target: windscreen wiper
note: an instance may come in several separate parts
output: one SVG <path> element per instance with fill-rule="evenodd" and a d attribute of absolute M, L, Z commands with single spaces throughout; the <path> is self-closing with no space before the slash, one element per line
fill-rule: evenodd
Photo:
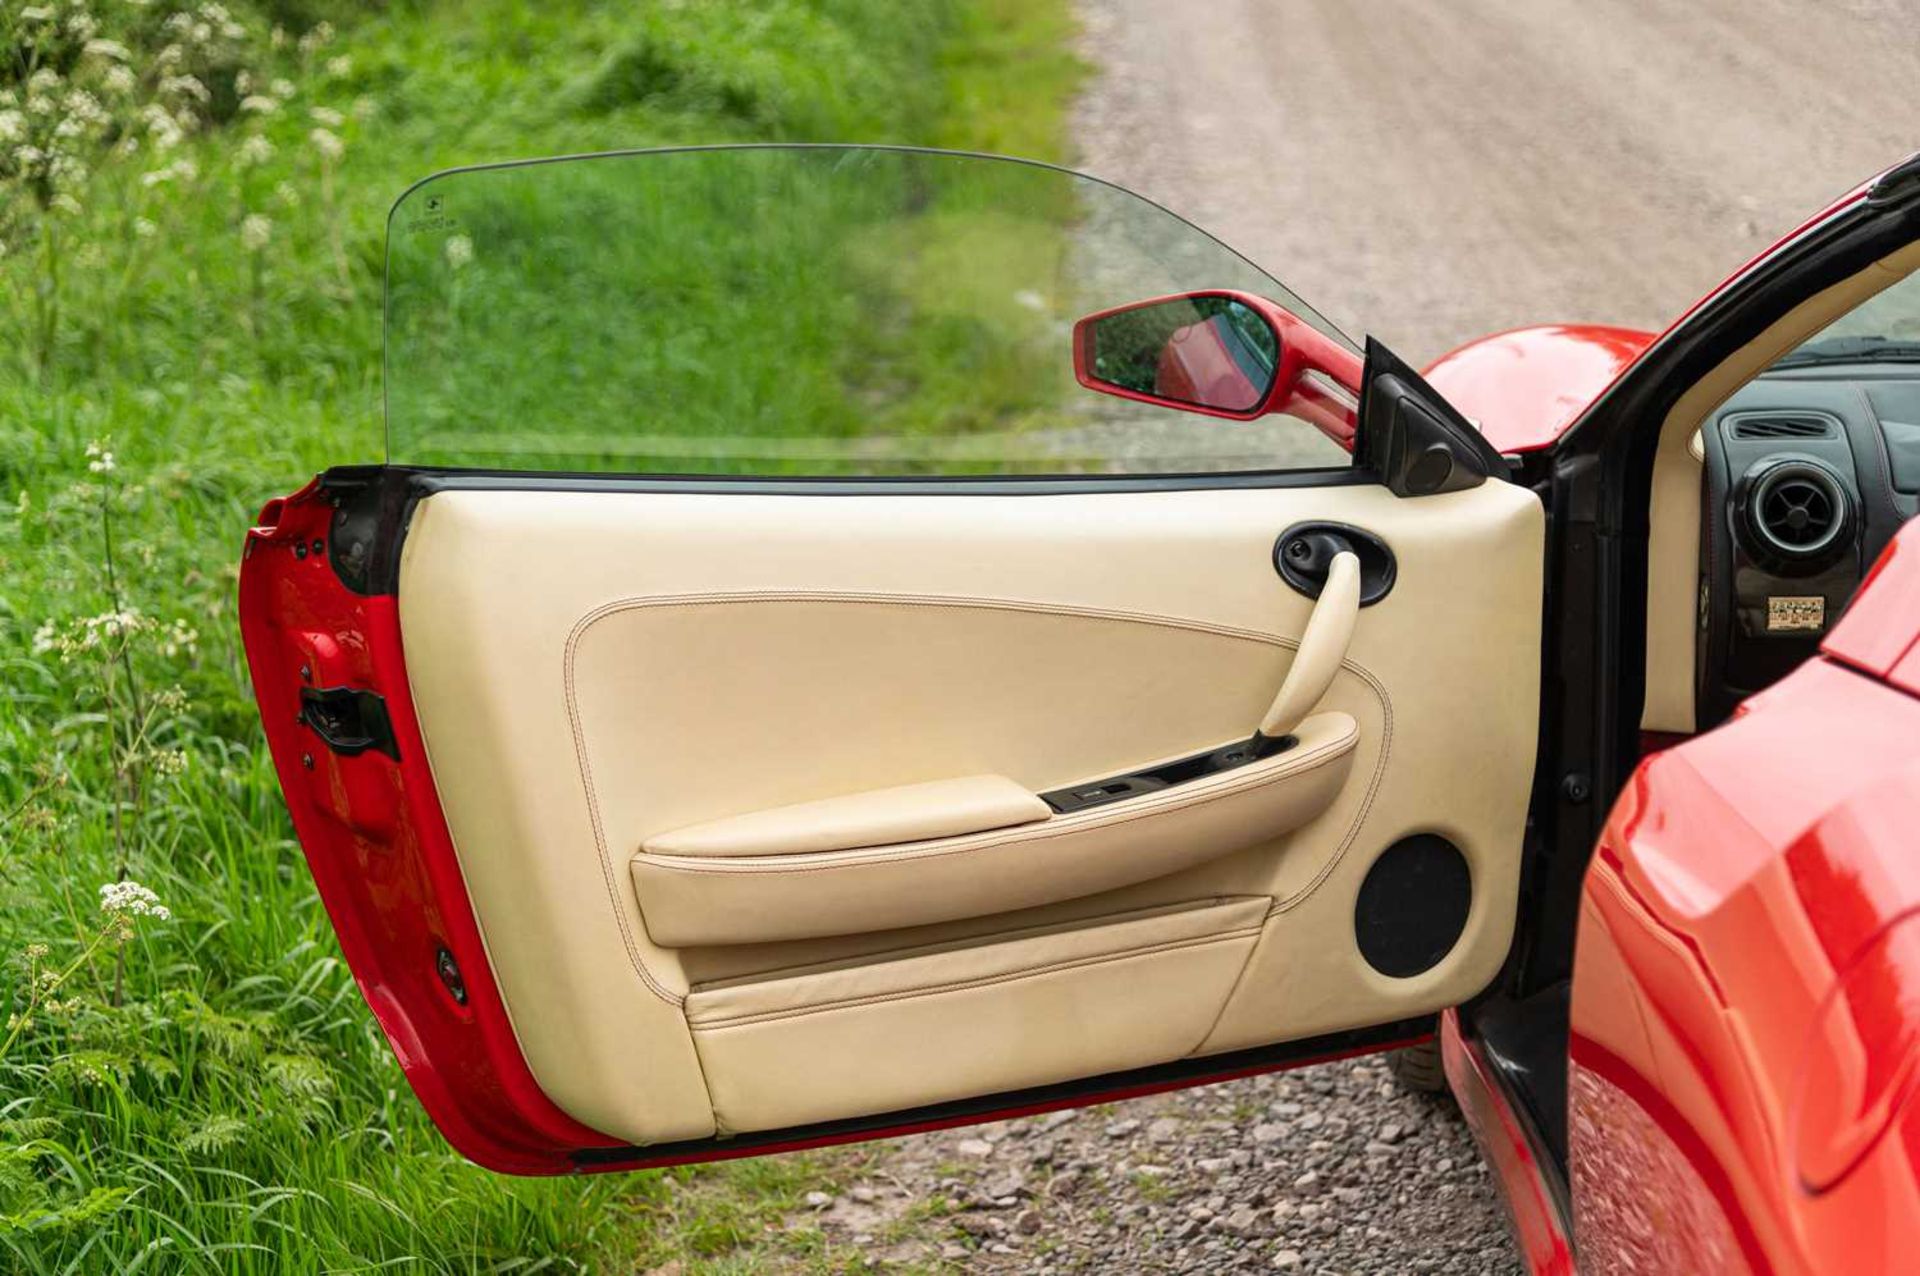
<path fill-rule="evenodd" d="M 1838 364 L 1877 362 L 1920 362 L 1920 342 L 1894 339 L 1879 335 L 1836 337 L 1813 341 L 1784 356 L 1771 365 L 1770 370 Z"/>

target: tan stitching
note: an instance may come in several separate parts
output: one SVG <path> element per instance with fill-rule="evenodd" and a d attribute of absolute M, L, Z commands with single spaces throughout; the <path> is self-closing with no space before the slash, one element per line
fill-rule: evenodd
<path fill-rule="evenodd" d="M 625 908 L 617 890 L 615 871 L 609 854 L 591 767 L 588 761 L 575 691 L 574 667 L 578 637 L 585 622 L 576 625 L 566 644 L 563 671 L 566 705 L 580 774 L 584 789 L 597 852 L 601 862 L 609 900 L 632 966 L 648 988 L 656 997 L 677 1008 L 683 1007 L 685 998 L 660 984 L 646 966 L 629 924 Z"/>
<path fill-rule="evenodd" d="M 716 604 L 772 602 L 817 602 L 999 610 L 1105 619 L 1237 638 L 1297 651 L 1298 639 L 1239 627 L 1142 612 L 1015 600 L 864 592 L 800 591 L 741 591 L 645 596 L 611 601 L 582 616 L 567 635 L 563 665 L 564 693 L 575 750 L 608 897 L 632 965 L 650 991 L 670 1005 L 682 1006 L 685 998 L 662 985 L 647 968 L 627 918 L 605 832 L 584 738 L 575 685 L 575 661 L 579 642 L 594 623 L 619 612 L 656 607 L 674 608 Z M 1378 790 L 1391 744 L 1393 708 L 1385 688 L 1371 672 L 1349 659 L 1341 664 L 1365 681 L 1381 703 L 1386 726 L 1380 755 L 1363 805 L 1347 835 L 1322 871 L 1300 891 L 1273 906 L 1275 914 L 1300 902 L 1326 878 L 1352 844 Z"/>
<path fill-rule="evenodd" d="M 1342 662 L 1345 666 L 1367 681 L 1381 702 L 1383 717 L 1382 739 L 1380 753 L 1363 800 L 1339 846 L 1310 880 L 1292 895 L 1277 900 L 1269 911 L 1269 916 L 1276 916 L 1293 908 L 1303 901 L 1329 877 L 1356 840 L 1364 824 L 1383 781 L 1392 747 L 1394 719 L 1391 699 L 1385 688 L 1371 672 L 1349 662 Z"/>
<path fill-rule="evenodd" d="M 1304 764 L 1278 769 L 1256 780 L 1208 785 L 1204 792 L 1184 792 L 1200 785 L 1181 786 L 1179 799 L 1162 799 L 1149 810 L 1150 797 L 1130 803 L 1130 811 L 1107 811 L 1049 821 L 1004 834 L 970 836 L 963 840 L 943 839 L 921 844 L 941 849 L 919 849 L 881 853 L 857 852 L 826 852 L 815 862 L 794 868 L 789 861 L 801 857 L 696 857 L 638 854 L 635 859 L 675 873 L 724 876 L 747 875 L 783 875 L 838 871 L 899 862 L 917 863 L 963 854 L 973 854 L 1084 833 L 1118 824 L 1139 822 L 1170 814 L 1207 802 L 1254 792 L 1278 782 L 1308 774 L 1347 756 L 1357 745 L 1357 731 L 1297 759 Z"/>
<path fill-rule="evenodd" d="M 1211 1020 L 1194 1044 L 1183 1057 L 1199 1053 L 1216 1031 L 1233 1001 L 1249 970 L 1253 968 L 1259 944 L 1264 936 L 1266 924 L 1274 915 L 1270 906 L 1255 931 L 1256 937 L 1232 983 Z"/>
<path fill-rule="evenodd" d="M 703 1021 L 689 1018 L 689 1025 L 697 1031 L 716 1031 L 900 1001 L 945 995 L 1079 969 L 1258 936 L 1261 927 L 1257 925 L 1212 935 L 1169 941 L 1115 953 L 1091 955 L 997 975 L 855 998 L 809 1006 Z"/>

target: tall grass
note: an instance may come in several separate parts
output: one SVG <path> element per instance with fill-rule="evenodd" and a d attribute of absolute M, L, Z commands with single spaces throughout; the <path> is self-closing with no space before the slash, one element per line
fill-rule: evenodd
<path fill-rule="evenodd" d="M 379 286 L 386 205 L 414 178 L 454 163 L 675 142 L 774 139 L 903 141 L 1052 152 L 1075 73 L 1057 0 L 854 0 L 665 4 L 268 0 L 175 10 L 163 0 L 54 0 L 0 11 L 0 707 L 0 1220 L 0 1271 L 516 1271 L 632 1268 L 676 1257 L 698 1264 L 841 1263 L 803 1234 L 764 1228 L 832 1167 L 803 1159 L 592 1179 L 523 1182 L 491 1176 L 450 1153 L 418 1108 L 351 982 L 288 826 L 249 696 L 232 610 L 240 537 L 259 505 L 327 464 L 379 459 Z M 54 127 L 39 101 L 85 121 L 61 140 L 75 165 L 9 131 Z"/>

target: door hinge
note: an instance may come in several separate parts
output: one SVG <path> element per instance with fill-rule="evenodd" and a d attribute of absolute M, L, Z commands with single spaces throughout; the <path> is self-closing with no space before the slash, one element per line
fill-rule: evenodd
<path fill-rule="evenodd" d="M 399 761 L 399 752 L 383 697 L 369 689 L 349 687 L 316 688 L 302 686 L 300 690 L 300 710 L 298 722 L 312 730 L 329 749 L 338 755 L 350 757 L 372 750 Z"/>

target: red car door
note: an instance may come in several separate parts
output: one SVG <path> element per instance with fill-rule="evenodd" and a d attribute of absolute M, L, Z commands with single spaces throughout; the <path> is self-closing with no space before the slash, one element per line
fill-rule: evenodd
<path fill-rule="evenodd" d="M 1223 289 L 1267 299 L 1358 370 L 1360 353 L 1261 271 L 1167 212 L 1114 188 L 1040 165 L 885 148 L 759 147 L 623 155 L 445 173 L 408 191 L 389 222 L 386 463 L 334 469 L 264 511 L 246 543 L 240 605 L 254 684 L 293 819 L 346 954 L 417 1095 L 458 1149 L 503 1171 L 557 1173 L 742 1155 L 1190 1084 L 1415 1040 L 1500 970 L 1514 929 L 1537 738 L 1544 509 L 1402 369 L 1381 382 L 1380 452 L 1356 459 L 1311 421 L 1282 414 L 1225 422 L 1088 393 L 1073 382 L 1073 321 L 1145 298 Z M 1353 382 L 1310 392 L 1326 420 L 1351 422 Z"/>

